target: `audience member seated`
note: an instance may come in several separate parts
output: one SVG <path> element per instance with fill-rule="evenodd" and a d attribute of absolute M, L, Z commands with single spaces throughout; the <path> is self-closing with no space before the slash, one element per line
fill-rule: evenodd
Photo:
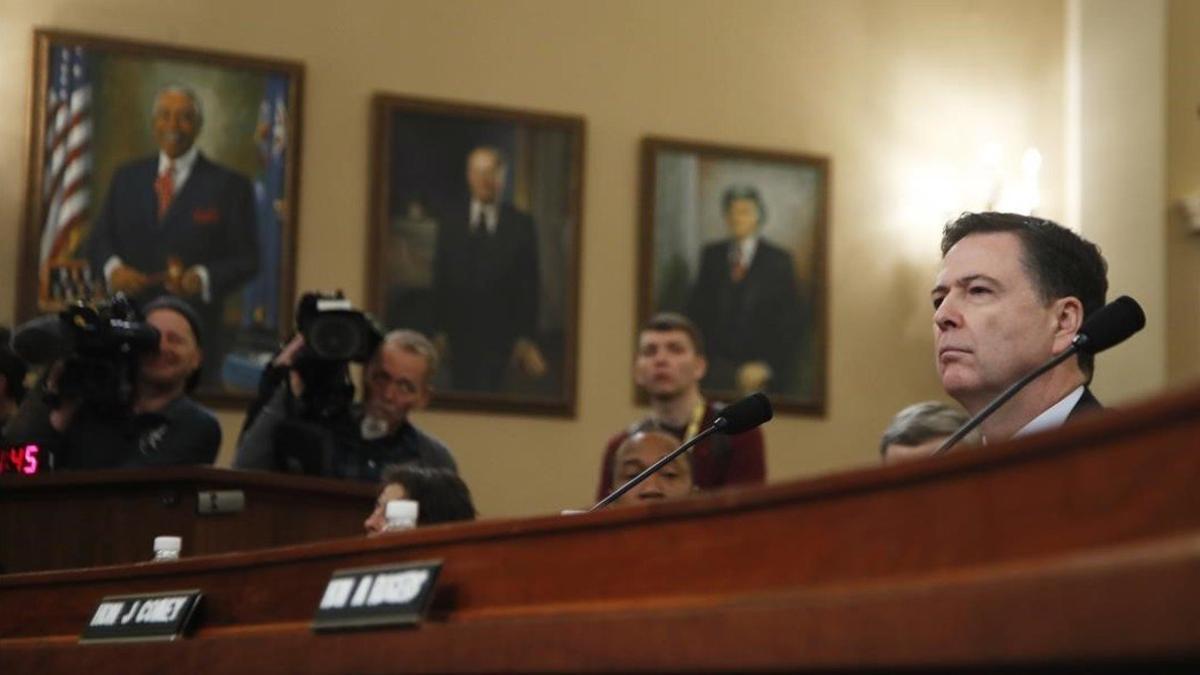
<path fill-rule="evenodd" d="M 221 429 L 213 413 L 187 396 L 197 383 L 203 360 L 201 322 L 191 305 L 173 296 L 163 296 L 147 304 L 143 312 L 146 322 L 160 332 L 158 351 L 143 355 L 137 362 L 131 410 L 116 414 L 79 401 L 59 399 L 57 387 L 62 368 L 53 365 L 36 390 L 29 394 L 6 431 L 7 442 L 37 442 L 52 455 L 54 469 L 86 469 L 148 467 L 213 463 L 221 443 Z"/>
<path fill-rule="evenodd" d="M 458 474 L 445 468 L 434 468 L 409 465 L 393 465 L 385 468 L 382 475 L 383 486 L 376 501 L 375 508 L 363 524 L 368 538 L 382 534 L 386 526 L 385 511 L 388 502 L 394 500 L 412 500 L 418 503 L 418 526 L 422 526 L 448 522 L 473 520 L 477 516 L 468 487 Z"/>
<path fill-rule="evenodd" d="M 695 324 L 681 314 L 663 313 L 653 317 L 640 332 L 633 370 L 635 383 L 650 397 L 651 415 L 609 439 L 604 453 L 596 498 L 601 499 L 613 490 L 614 456 L 618 447 L 634 432 L 651 428 L 666 432 L 679 443 L 709 426 L 718 415 L 722 405 L 705 400 L 700 391 L 700 383 L 707 369 L 703 339 Z M 691 449 L 695 484 L 701 490 L 736 484 L 762 484 L 765 480 L 764 442 L 761 430 L 756 428 L 734 436 L 715 434 Z"/>
<path fill-rule="evenodd" d="M 968 416 L 960 409 L 937 401 L 927 401 L 908 406 L 896 414 L 883 435 L 880 444 L 880 452 L 885 465 L 931 456 L 943 442 L 968 420 Z M 960 442 L 970 444 L 978 442 L 978 434 L 974 431 Z"/>
<path fill-rule="evenodd" d="M 614 463 L 611 481 L 615 489 L 630 480 L 674 450 L 678 445 L 675 437 L 668 433 L 656 430 L 648 430 L 634 433 L 623 441 L 614 454 Z M 687 496 L 697 490 L 693 477 L 693 459 L 690 453 L 684 453 L 613 502 L 612 505 L 625 505 L 654 500 L 674 499 Z"/>
<path fill-rule="evenodd" d="M 1098 248 L 1072 231 L 1042 219 L 1007 213 L 966 213 L 945 228 L 942 241 L 942 266 L 931 293 L 937 368 L 944 390 L 973 416 L 1022 377 L 1069 348 L 1085 319 L 1104 305 L 1107 290 L 1106 263 Z M 980 429 L 983 438 L 992 443 L 1033 432 L 1055 428 L 1076 417 L 1102 408 L 1088 388 L 1094 372 L 1093 356 L 1078 353 L 1033 381 L 982 423 Z"/>
<path fill-rule="evenodd" d="M 27 364 L 15 354 L 10 345 L 11 333 L 7 327 L 0 327 L 0 431 L 15 414 L 25 395 L 25 388 L 24 381 L 27 371 Z"/>
<path fill-rule="evenodd" d="M 321 475 L 374 482 L 379 481 L 384 466 L 410 463 L 457 472 L 456 464 L 449 450 L 441 442 L 418 429 L 409 419 L 410 412 L 427 406 L 431 395 L 430 382 L 437 368 L 437 355 L 432 343 L 421 334 L 410 330 L 394 330 L 386 335 L 364 369 L 364 394 L 362 403 L 347 406 L 345 412 L 328 418 L 307 418 L 298 408 L 297 402 L 307 385 L 296 368 L 276 388 L 266 403 L 243 431 L 234 464 L 234 468 L 276 470 L 279 466 L 276 454 L 277 439 L 286 434 L 288 444 L 312 446 L 323 455 Z M 275 367 L 290 368 L 300 356 L 304 346 L 304 337 L 297 335 L 275 360 Z"/>

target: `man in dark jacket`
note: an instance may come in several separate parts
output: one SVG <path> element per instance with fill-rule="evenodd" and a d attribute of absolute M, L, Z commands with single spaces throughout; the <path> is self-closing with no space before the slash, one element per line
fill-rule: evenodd
<path fill-rule="evenodd" d="M 144 310 L 145 321 L 159 332 L 159 348 L 138 358 L 130 409 L 117 411 L 95 406 L 92 402 L 59 396 L 59 368 L 51 368 L 51 375 L 26 397 L 19 411 L 5 431 L 8 442 L 37 444 L 54 459 L 46 462 L 56 469 L 90 469 L 152 467 L 173 465 L 212 464 L 218 453 L 222 432 L 214 414 L 186 395 L 196 383 L 203 360 L 203 333 L 198 316 L 187 302 L 166 295 L 148 304 Z"/>
<path fill-rule="evenodd" d="M 539 300 L 539 261 L 536 232 L 532 218 L 502 198 L 508 164 L 497 147 L 483 146 L 474 149 L 467 157 L 467 181 L 471 199 L 461 213 L 453 214 L 438 230 L 434 267 L 435 321 L 439 351 L 445 355 L 455 390 L 486 392 L 500 391 L 509 365 L 534 378 L 544 375 L 547 366 L 536 342 Z"/>
<path fill-rule="evenodd" d="M 307 385 L 294 366 L 304 347 L 303 337 L 297 336 L 276 358 L 272 366 L 291 370 L 242 433 L 234 464 L 235 468 L 269 470 L 282 468 L 278 448 L 301 447 L 311 449 L 319 462 L 312 466 L 288 467 L 333 477 L 378 482 L 385 466 L 407 464 L 457 471 L 456 463 L 446 446 L 411 423 L 409 413 L 427 406 L 431 393 L 430 382 L 437 368 L 437 353 L 427 338 L 412 330 L 395 330 L 388 333 L 364 369 L 364 395 L 362 404 L 353 406 L 344 414 L 318 420 L 305 419 L 298 403 Z"/>
<path fill-rule="evenodd" d="M 204 381 L 214 382 L 226 350 L 221 333 L 221 317 L 226 297 L 253 277 L 258 267 L 258 249 L 253 192 L 249 179 L 204 157 L 194 143 L 203 123 L 203 109 L 196 93 L 184 85 L 170 85 L 157 92 L 153 112 L 153 135 L 159 147 L 158 154 L 121 165 L 113 176 L 103 208 L 90 232 L 87 248 L 92 267 L 102 274 L 112 292 L 123 292 L 141 303 L 167 293 L 187 299 L 200 317 L 209 344 Z"/>
<path fill-rule="evenodd" d="M 967 213 L 946 227 L 942 242 L 943 264 L 932 291 L 936 365 L 944 390 L 973 415 L 1027 373 L 1069 348 L 1086 317 L 1104 305 L 1107 290 L 1106 263 L 1097 247 L 1073 232 L 1050 221 L 1007 213 Z M 1094 368 L 1091 355 L 1079 354 L 1041 375 L 979 426 L 983 436 L 989 443 L 1056 427 L 1081 414 L 1101 407 L 1088 388 Z"/>

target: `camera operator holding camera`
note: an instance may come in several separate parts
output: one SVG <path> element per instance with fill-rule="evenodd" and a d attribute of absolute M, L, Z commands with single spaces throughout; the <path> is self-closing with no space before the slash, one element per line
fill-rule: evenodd
<path fill-rule="evenodd" d="M 385 465 L 410 464 L 458 470 L 451 453 L 441 442 L 417 429 L 407 418 L 410 412 L 427 406 L 431 392 L 430 382 L 437 367 L 437 353 L 430 340 L 412 330 L 394 330 L 383 336 L 372 321 L 339 296 L 332 298 L 306 293 L 297 312 L 299 332 L 279 354 L 265 375 L 260 396 L 266 402 L 257 413 L 252 410 L 241 436 L 234 468 L 299 471 L 327 476 L 377 482 Z M 354 391 L 347 368 L 351 361 L 365 363 L 363 402 L 352 403 Z"/>
<path fill-rule="evenodd" d="M 202 362 L 200 319 L 189 304 L 172 296 L 163 296 L 145 305 L 145 323 L 138 322 L 135 309 L 121 295 L 98 309 L 75 305 L 60 316 L 35 320 L 18 330 L 13 346 L 40 353 L 30 361 L 52 363 L 39 386 L 27 395 L 19 411 L 4 432 L 7 440 L 36 443 L 49 452 L 54 469 L 124 468 L 213 463 L 220 445 L 221 431 L 215 416 L 186 395 L 197 383 Z"/>

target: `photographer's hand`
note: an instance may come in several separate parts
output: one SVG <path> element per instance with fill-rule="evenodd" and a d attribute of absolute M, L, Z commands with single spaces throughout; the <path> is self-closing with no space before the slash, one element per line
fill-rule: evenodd
<path fill-rule="evenodd" d="M 273 361 L 273 365 L 277 367 L 292 368 L 305 344 L 303 335 L 298 333 L 289 342 Z M 293 396 L 300 397 L 304 392 L 304 383 L 298 372 L 293 369 L 289 373 L 289 386 Z"/>

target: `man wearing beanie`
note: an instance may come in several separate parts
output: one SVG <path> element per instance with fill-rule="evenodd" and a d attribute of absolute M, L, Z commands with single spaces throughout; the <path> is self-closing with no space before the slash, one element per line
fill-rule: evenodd
<path fill-rule="evenodd" d="M 45 398 L 54 392 L 56 384 L 54 376 L 27 397 L 18 414 L 5 432 L 9 441 L 37 442 L 52 452 L 54 469 L 128 468 L 213 463 L 220 445 L 221 432 L 215 416 L 188 396 L 198 379 L 203 360 L 201 322 L 194 309 L 186 302 L 171 296 L 163 296 L 147 304 L 144 309 L 145 322 L 159 331 L 159 350 L 140 357 L 134 380 L 133 404 L 127 415 L 112 416 L 73 401 L 65 401 L 52 410 Z"/>

